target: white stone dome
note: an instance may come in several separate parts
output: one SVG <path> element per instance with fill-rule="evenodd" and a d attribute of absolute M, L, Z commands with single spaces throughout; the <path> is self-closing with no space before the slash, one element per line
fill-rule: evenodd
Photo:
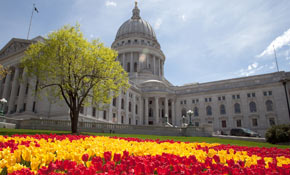
<path fill-rule="evenodd" d="M 140 11 L 137 6 L 137 3 L 135 3 L 135 7 L 133 10 L 133 16 L 128 20 L 122 24 L 118 31 L 115 40 L 125 38 L 132 36 L 136 36 L 137 35 L 142 37 L 142 36 L 149 39 L 156 40 L 156 36 L 154 31 L 151 25 L 140 17 Z"/>

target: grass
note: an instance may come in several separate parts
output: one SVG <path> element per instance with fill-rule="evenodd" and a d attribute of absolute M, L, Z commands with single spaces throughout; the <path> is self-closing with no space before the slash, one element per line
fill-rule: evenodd
<path fill-rule="evenodd" d="M 228 139 L 224 139 L 212 137 L 191 137 L 171 136 L 163 136 L 147 135 L 127 134 L 123 134 L 97 133 L 84 132 L 80 134 L 88 135 L 107 136 L 127 137 L 131 137 L 143 139 L 151 139 L 156 140 L 154 139 L 165 140 L 170 140 L 188 142 L 200 142 L 215 143 L 226 144 L 243 146 L 268 147 L 286 148 L 290 148 L 290 145 L 278 145 L 267 143 L 256 142 L 246 141 Z M 8 129 L 0 128 L 0 135 L 4 135 L 25 134 L 31 135 L 36 134 L 70 134 L 70 132 L 68 131 L 61 131 L 41 130 L 37 130 L 17 129 Z"/>

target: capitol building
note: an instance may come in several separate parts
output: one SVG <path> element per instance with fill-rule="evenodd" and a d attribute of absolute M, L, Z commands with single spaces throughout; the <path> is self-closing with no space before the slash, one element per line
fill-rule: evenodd
<path fill-rule="evenodd" d="M 267 129 L 273 125 L 290 123 L 290 112 L 289 108 L 290 96 L 290 72 L 279 72 L 225 80 L 203 83 L 194 83 L 181 86 L 176 86 L 172 84 L 165 78 L 164 71 L 164 65 L 166 62 L 166 57 L 162 51 L 152 26 L 147 22 L 141 18 L 139 9 L 136 2 L 133 12 L 132 17 L 122 24 L 117 32 L 115 39 L 111 46 L 113 49 L 118 51 L 118 55 L 117 59 L 128 73 L 130 84 L 128 91 L 113 99 L 109 105 L 87 106 L 82 109 L 80 113 L 80 121 L 86 121 L 121 124 L 131 125 L 182 126 L 189 122 L 188 110 L 192 111 L 191 119 L 192 124 L 197 127 L 205 125 L 212 125 L 215 131 L 220 130 L 228 133 L 231 128 L 248 128 L 258 132 L 263 135 Z M 11 67 L 11 72 L 0 81 L 0 97 L 7 99 L 8 103 L 5 106 L 4 110 L 7 117 L 20 119 L 39 118 L 45 118 L 59 120 L 69 120 L 69 110 L 65 103 L 61 101 L 56 102 L 52 99 L 43 95 L 40 97 L 35 96 L 35 87 L 37 83 L 33 78 L 27 77 L 25 72 L 19 66 L 20 60 L 24 57 L 24 52 L 31 43 L 38 42 L 44 39 L 41 37 L 37 37 L 31 40 L 13 38 L 0 50 L 0 64 Z"/>

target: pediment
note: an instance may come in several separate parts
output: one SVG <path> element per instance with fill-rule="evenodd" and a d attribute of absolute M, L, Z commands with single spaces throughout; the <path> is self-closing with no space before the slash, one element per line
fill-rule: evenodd
<path fill-rule="evenodd" d="M 17 53 L 24 51 L 33 41 L 29 40 L 27 40 L 14 38 L 12 39 L 1 49 L 0 54 L 0 58 L 1 58 Z"/>

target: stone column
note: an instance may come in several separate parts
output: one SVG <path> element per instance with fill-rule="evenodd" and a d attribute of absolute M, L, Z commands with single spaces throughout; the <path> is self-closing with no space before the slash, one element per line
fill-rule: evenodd
<path fill-rule="evenodd" d="M 125 98 L 125 107 L 124 105 L 125 109 L 125 118 L 124 122 L 125 124 L 129 124 L 129 93 L 127 90 Z"/>
<path fill-rule="evenodd" d="M 12 84 L 12 87 L 10 96 L 9 100 L 8 111 L 9 113 L 14 110 L 15 99 L 17 94 L 19 82 L 18 83 L 19 73 L 19 68 L 17 65 L 15 72 Z"/>
<path fill-rule="evenodd" d="M 165 104 L 165 116 L 166 114 L 168 118 L 169 117 L 168 106 L 168 99 L 169 98 L 165 97 L 165 102 L 164 100 Z"/>
<path fill-rule="evenodd" d="M 31 78 L 29 79 L 28 80 L 29 84 L 29 88 L 27 96 L 26 106 L 27 106 L 26 110 L 29 112 L 32 112 L 33 108 L 33 105 L 34 101 L 36 102 L 35 92 L 36 80 L 35 78 Z"/>
<path fill-rule="evenodd" d="M 131 52 L 130 65 L 130 72 L 134 72 L 134 65 L 133 56 L 133 52 Z"/>
<path fill-rule="evenodd" d="M 2 99 L 3 88 L 5 88 L 1 86 L 3 86 L 3 78 L 5 77 L 0 77 L 1 81 L 0 79 L 0 96 Z"/>
<path fill-rule="evenodd" d="M 113 117 L 112 108 L 113 108 L 112 103 L 113 99 L 112 99 L 109 105 L 108 114 L 108 121 L 111 122 L 113 121 Z"/>
<path fill-rule="evenodd" d="M 104 120 L 103 114 L 105 113 L 101 110 L 99 110 L 98 119 L 100 120 Z"/>
<path fill-rule="evenodd" d="M 21 112 L 19 111 L 23 110 L 24 99 L 26 87 L 27 85 L 27 74 L 24 70 L 22 76 L 22 81 L 20 85 L 20 89 L 17 103 L 17 112 Z"/>
<path fill-rule="evenodd" d="M 11 78 L 11 73 L 10 73 L 8 74 L 7 75 L 5 81 L 3 95 L 3 99 L 4 97 L 7 101 L 9 96 L 10 97 L 9 91 Z"/>
<path fill-rule="evenodd" d="M 121 94 L 120 94 L 117 99 L 117 123 L 120 124 L 121 124 L 121 98 L 122 100 Z"/>
<path fill-rule="evenodd" d="M 138 124 L 141 125 L 143 125 L 143 107 L 142 102 L 143 104 L 143 99 L 140 95 L 139 101 L 138 112 L 139 120 Z"/>
<path fill-rule="evenodd" d="M 175 126 L 177 125 L 176 121 L 175 108 L 175 103 L 173 99 L 171 100 L 171 104 L 172 118 L 172 125 L 176 125 Z"/>
<path fill-rule="evenodd" d="M 148 117 L 148 111 L 149 113 L 148 109 L 149 111 L 148 104 L 148 97 L 146 97 L 145 100 L 145 125 L 148 125 L 149 120 L 148 119 L 149 115 Z"/>
<path fill-rule="evenodd" d="M 159 125 L 159 98 L 157 97 L 155 97 L 155 125 Z"/>
<path fill-rule="evenodd" d="M 125 57 L 125 53 L 122 54 L 122 59 L 123 67 L 126 71 L 127 69 L 126 68 Z"/>
<path fill-rule="evenodd" d="M 154 54 L 153 57 L 153 73 L 155 76 L 156 72 L 156 64 L 155 61 L 156 63 L 156 58 Z"/>
<path fill-rule="evenodd" d="M 148 65 L 149 63 L 149 56 L 150 55 L 146 54 L 146 69 L 150 68 L 149 67 Z"/>
<path fill-rule="evenodd" d="M 159 57 L 158 62 L 158 75 L 161 76 L 161 61 Z"/>
<path fill-rule="evenodd" d="M 132 107 L 131 105 L 132 109 L 132 117 L 131 124 L 136 125 L 136 110 L 135 112 L 136 108 L 136 98 L 135 94 L 133 94 Z"/>

